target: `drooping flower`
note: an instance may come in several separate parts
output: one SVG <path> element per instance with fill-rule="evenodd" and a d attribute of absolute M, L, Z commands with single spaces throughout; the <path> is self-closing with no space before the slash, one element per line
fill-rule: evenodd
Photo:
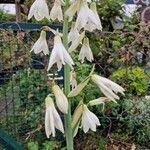
<path fill-rule="evenodd" d="M 33 15 L 37 21 L 39 21 L 45 18 L 50 19 L 49 12 L 49 10 L 47 4 L 45 0 L 35 0 L 35 1 L 32 5 L 29 12 L 28 17 L 28 19 L 30 19 L 32 18 Z"/>
<path fill-rule="evenodd" d="M 73 21 L 71 28 L 71 29 L 68 35 L 68 43 L 72 42 L 72 43 L 77 39 L 78 39 L 80 35 L 76 27 L 75 28 L 75 23 Z"/>
<path fill-rule="evenodd" d="M 31 50 L 32 52 L 33 50 L 35 54 L 37 54 L 43 51 L 43 52 L 45 55 L 49 54 L 49 51 L 46 39 L 46 32 L 45 31 L 41 31 L 40 37 L 39 38 L 34 45 Z"/>
<path fill-rule="evenodd" d="M 82 47 L 79 54 L 79 61 L 80 59 L 82 64 L 83 63 L 85 59 L 85 57 L 88 61 L 92 62 L 94 59 L 93 54 L 89 45 L 89 40 L 86 36 L 86 38 L 84 38 L 84 43 L 83 41 Z"/>
<path fill-rule="evenodd" d="M 101 31 L 102 31 L 102 27 L 100 19 L 98 14 L 97 11 L 96 3 L 94 2 L 92 2 L 90 6 L 90 8 L 93 12 L 95 16 L 96 20 L 97 18 L 97 23 L 95 23 L 97 24 L 93 23 L 90 19 L 85 26 L 85 30 L 87 30 L 91 32 L 96 29 L 100 30 Z"/>
<path fill-rule="evenodd" d="M 100 97 L 100 98 L 89 101 L 88 105 L 93 106 L 102 104 L 103 105 L 102 110 L 104 110 L 105 102 L 108 102 L 112 100 L 110 100 L 106 97 Z"/>
<path fill-rule="evenodd" d="M 68 102 L 67 98 L 63 92 L 58 85 L 54 85 L 52 88 L 54 94 L 56 99 L 56 103 L 60 111 L 64 113 L 65 114 L 69 113 L 68 112 Z"/>
<path fill-rule="evenodd" d="M 69 18 L 74 18 L 72 17 L 76 14 L 77 10 L 78 12 L 80 8 L 82 3 L 82 0 L 75 0 L 70 6 L 65 13 Z"/>
<path fill-rule="evenodd" d="M 104 106 L 105 102 L 109 101 L 110 100 L 106 97 L 100 97 L 100 98 L 89 101 L 88 105 L 89 104 L 91 106 L 93 106 L 103 104 Z"/>
<path fill-rule="evenodd" d="M 106 78 L 99 76 L 95 74 L 93 76 L 92 74 L 91 80 L 92 78 L 93 82 L 95 82 L 105 96 L 109 98 L 111 100 L 115 102 L 116 102 L 115 99 L 117 99 L 118 101 L 119 97 L 119 96 L 116 95 L 118 92 L 124 95 L 124 91 L 125 91 L 121 86 L 110 80 Z"/>
<path fill-rule="evenodd" d="M 63 134 L 64 132 L 64 130 L 62 122 L 60 117 L 54 105 L 53 100 L 51 97 L 47 96 L 46 101 L 45 99 L 46 106 L 45 121 L 45 130 L 47 138 L 50 138 L 48 137 L 52 134 L 53 137 L 55 137 L 55 128 L 56 128 L 62 132 Z"/>
<path fill-rule="evenodd" d="M 63 15 L 61 7 L 61 1 L 59 0 L 55 0 L 54 5 L 51 10 L 50 14 L 50 18 L 54 21 L 54 20 L 58 19 L 58 21 L 62 21 L 63 19 Z"/>
<path fill-rule="evenodd" d="M 100 25 L 99 24 L 99 23 L 96 17 L 94 12 L 90 9 L 89 8 L 87 4 L 87 2 L 83 2 L 81 7 L 78 13 L 78 14 L 76 22 L 76 27 L 79 31 L 86 26 L 88 22 L 92 22 L 90 23 L 93 24 L 96 26 Z"/>
<path fill-rule="evenodd" d="M 49 63 L 47 71 L 51 70 L 50 69 L 53 65 L 53 64 L 57 63 L 58 71 L 60 71 L 62 67 L 62 65 L 68 64 L 72 69 L 73 67 L 71 66 L 75 64 L 74 63 L 71 57 L 67 51 L 66 50 L 62 43 L 62 42 L 61 38 L 59 34 L 56 34 L 54 38 L 54 47 L 53 47 L 49 62 Z"/>
<path fill-rule="evenodd" d="M 83 130 L 85 133 L 89 131 L 90 128 L 92 131 L 96 131 L 96 126 L 99 126 L 100 124 L 99 120 L 96 115 L 89 110 L 85 104 L 83 107 L 83 110 L 82 119 L 81 123 L 83 127 Z"/>
<path fill-rule="evenodd" d="M 79 45 L 80 44 L 81 44 L 83 39 L 85 35 L 85 31 L 83 31 L 78 38 L 74 40 L 68 50 L 69 52 L 70 53 L 76 49 Z"/>

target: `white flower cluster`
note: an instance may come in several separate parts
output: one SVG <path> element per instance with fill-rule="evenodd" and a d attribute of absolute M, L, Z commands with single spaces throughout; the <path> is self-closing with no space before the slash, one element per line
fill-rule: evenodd
<path fill-rule="evenodd" d="M 46 107 L 45 120 L 45 131 L 48 139 L 51 134 L 52 134 L 53 137 L 55 137 L 55 127 L 63 133 L 64 133 L 64 131 L 63 124 L 59 115 L 56 109 L 52 98 L 48 95 L 45 100 Z M 53 85 L 52 88 L 53 93 L 55 97 L 57 106 L 60 111 L 65 114 L 69 113 L 68 112 L 68 102 L 67 98 L 63 92 L 58 85 Z"/>
<path fill-rule="evenodd" d="M 29 12 L 28 17 L 28 19 L 30 19 L 34 16 L 37 21 L 39 21 L 45 18 L 49 19 L 47 20 L 51 19 L 53 21 L 57 19 L 59 20 L 57 21 L 62 21 L 63 19 L 63 15 L 61 7 L 61 1 L 59 0 L 55 0 L 55 1 L 50 13 L 49 14 L 49 9 L 47 4 L 46 1 L 47 0 L 35 0 L 35 1 L 32 5 Z"/>
<path fill-rule="evenodd" d="M 102 30 L 102 27 L 101 22 L 98 15 L 96 7 L 96 3 L 94 2 L 91 3 L 89 9 L 87 1 L 84 0 L 77 0 L 72 2 L 72 3 L 68 9 L 65 13 L 65 14 L 69 17 L 71 21 L 77 12 L 77 17 L 76 22 L 73 22 L 72 25 L 71 29 L 68 35 L 68 43 L 72 43 L 71 44 L 68 50 L 70 53 L 76 49 L 81 43 L 82 45 L 79 55 L 79 61 L 80 59 L 82 64 L 86 58 L 88 61 L 92 62 L 94 60 L 92 51 L 89 44 L 89 39 L 85 36 L 85 32 L 86 30 L 91 32 L 96 29 L 101 30 Z M 46 0 L 35 0 L 35 1 L 32 5 L 29 12 L 28 19 L 30 19 L 34 16 L 37 21 L 39 21 L 43 19 L 44 18 L 51 19 L 52 21 L 56 20 L 61 21 L 63 21 L 63 15 L 61 5 L 65 3 L 61 0 L 55 0 L 54 4 L 49 14 L 49 11 L 48 6 L 46 2 Z M 74 65 L 73 61 L 68 53 L 62 43 L 60 34 L 57 34 L 57 32 L 52 32 L 55 34 L 54 43 L 54 47 L 51 54 L 49 65 L 47 70 L 49 71 L 53 64 L 56 63 L 59 71 L 62 67 L 62 65 L 67 64 L 72 68 L 73 63 Z M 49 54 L 48 46 L 46 40 L 46 32 L 42 31 L 40 37 L 31 50 L 32 51 L 34 51 L 36 55 L 37 54 L 43 51 L 45 55 Z M 80 34 L 81 29 L 85 30 Z"/>
<path fill-rule="evenodd" d="M 92 131 L 96 131 L 96 126 L 99 126 L 100 124 L 98 117 L 93 113 L 89 110 L 87 106 L 93 106 L 103 104 L 103 110 L 105 102 L 114 101 L 112 102 L 118 103 L 115 101 L 119 99 L 117 93 L 120 93 L 124 95 L 124 91 L 125 91 L 122 87 L 110 80 L 106 78 L 99 76 L 95 74 L 91 74 L 85 81 L 79 84 L 76 88 L 72 90 L 68 96 L 69 97 L 73 97 L 78 95 L 84 88 L 88 83 L 90 79 L 98 86 L 101 91 L 106 97 L 101 97 L 97 99 L 91 100 L 87 105 L 83 103 L 83 101 L 80 103 L 79 104 L 76 109 L 73 116 L 73 120 L 72 127 L 73 125 L 74 136 L 76 135 L 81 121 L 81 125 L 83 128 L 83 130 L 85 133 L 89 131 L 90 128 Z"/>
<path fill-rule="evenodd" d="M 72 3 L 68 9 L 65 13 L 70 19 L 71 21 L 77 12 L 77 18 L 75 23 L 73 22 L 69 33 L 68 40 L 69 44 L 71 41 L 71 45 L 69 48 L 69 52 L 71 52 L 75 50 L 81 43 L 82 45 L 79 55 L 79 61 L 80 59 L 82 64 L 86 58 L 88 61 L 92 62 L 94 58 L 93 59 L 93 54 L 89 44 L 89 41 L 87 37 L 85 37 L 85 31 L 89 31 L 91 32 L 95 30 L 95 29 L 102 30 L 102 26 L 97 11 L 96 4 L 97 3 L 93 2 L 90 4 L 90 8 L 88 7 L 88 3 L 84 0 L 77 0 L 73 2 Z M 85 30 L 81 33 L 80 35 L 81 30 Z M 89 2 L 91 2 L 92 1 L 88 1 Z"/>
<path fill-rule="evenodd" d="M 70 31 L 68 35 L 68 44 L 70 44 L 68 51 L 67 51 L 62 42 L 62 34 L 48 27 L 43 28 L 41 32 L 40 36 L 36 43 L 33 46 L 31 50 L 36 54 L 42 52 L 46 55 L 50 54 L 46 38 L 46 31 L 51 31 L 54 35 L 54 45 L 50 57 L 47 71 L 49 71 L 54 64 L 57 64 L 58 71 L 60 71 L 63 65 L 68 64 L 72 70 L 70 78 L 70 82 L 73 90 L 69 93 L 68 97 L 73 97 L 78 95 L 84 88 L 88 83 L 91 79 L 99 87 L 101 91 L 106 97 L 101 97 L 95 100 L 91 100 L 88 104 L 84 104 L 83 101 L 78 105 L 74 113 L 72 123 L 73 132 L 74 136 L 76 135 L 79 127 L 80 123 L 85 133 L 91 129 L 92 131 L 96 131 L 96 126 L 99 126 L 100 124 L 99 120 L 95 114 L 91 112 L 88 108 L 89 104 L 91 106 L 102 104 L 104 105 L 106 101 L 111 101 L 116 102 L 119 98 L 118 93 L 124 94 L 124 90 L 122 87 L 108 79 L 94 74 L 91 72 L 89 76 L 83 82 L 78 85 L 77 86 L 76 75 L 73 69 L 74 62 L 69 54 L 73 51 L 76 50 L 79 45 L 82 44 L 81 49 L 79 55 L 79 60 L 83 63 L 86 59 L 91 62 L 94 60 L 93 54 L 89 44 L 89 39 L 85 36 L 86 30 L 91 32 L 95 30 L 95 29 L 102 30 L 102 26 L 97 12 L 96 3 L 89 0 L 88 1 L 84 0 L 73 0 L 68 9 L 64 14 L 69 17 L 69 20 L 75 20 L 75 16 L 77 13 L 76 21 L 72 23 Z M 53 20 L 63 21 L 63 15 L 61 7 L 64 2 L 61 0 L 55 0 L 53 7 L 50 13 L 47 5 L 45 0 L 35 0 L 29 12 L 28 19 L 30 19 L 33 15 L 37 21 L 41 20 L 45 18 Z M 55 107 L 53 100 L 49 95 L 46 99 L 45 128 L 46 134 L 48 138 L 52 134 L 53 138 L 55 135 L 55 127 L 63 133 L 64 133 L 63 123 Z M 67 98 L 61 89 L 56 85 L 52 85 L 52 91 L 54 95 L 56 100 L 56 104 L 58 108 L 62 113 L 67 114 L 68 112 L 68 102 Z M 90 7 L 88 6 L 90 2 Z"/>

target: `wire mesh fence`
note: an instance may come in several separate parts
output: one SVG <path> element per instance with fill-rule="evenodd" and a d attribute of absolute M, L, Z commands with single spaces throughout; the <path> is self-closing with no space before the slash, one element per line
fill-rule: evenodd
<path fill-rule="evenodd" d="M 63 83 L 63 71 L 57 72 L 52 72 L 53 74 L 48 74 L 45 70 L 48 59 L 48 57 L 41 54 L 39 55 L 35 55 L 32 53 L 30 51 L 33 44 L 39 35 L 39 32 L 34 32 L 33 30 L 25 31 L 16 31 L 10 28 L 10 30 L 0 29 L 0 119 L 0 128 L 11 135 L 11 136 L 16 138 L 23 137 L 22 139 L 27 139 L 33 135 L 31 131 L 35 130 L 40 130 L 43 124 L 44 100 L 46 96 L 50 93 L 49 89 L 46 83 L 48 78 L 53 75 L 57 76 L 58 82 L 61 86 Z M 54 36 L 49 32 L 47 38 L 50 39 Z M 51 45 L 51 43 L 48 44 Z M 17 140 L 20 141 L 20 139 Z"/>
<path fill-rule="evenodd" d="M 44 100 L 46 96 L 51 92 L 47 84 L 47 79 L 55 74 L 57 81 L 61 87 L 63 85 L 63 70 L 59 72 L 52 71 L 48 75 L 46 70 L 48 62 L 49 57 L 42 54 L 36 55 L 30 52 L 32 46 L 35 42 L 39 36 L 39 28 L 42 26 L 37 24 L 34 27 L 29 24 L 4 23 L 0 23 L 0 128 L 18 141 L 24 144 L 28 139 L 34 138 L 34 136 L 40 137 L 36 139 L 38 139 L 42 143 L 41 135 L 43 135 L 44 131 L 43 125 L 44 121 Z M 98 63 L 94 62 L 96 66 L 96 71 L 99 72 L 105 76 L 108 76 L 109 72 L 113 72 L 109 69 L 112 62 L 112 58 L 108 56 L 113 52 L 111 50 L 107 57 L 109 57 L 107 61 L 102 57 L 103 61 Z M 112 110 L 108 109 L 106 113 L 108 115 L 99 116 L 99 118 L 106 122 L 106 126 L 103 128 L 105 133 L 107 129 L 109 135 L 113 123 L 118 119 L 116 116 L 110 116 Z M 130 51 L 127 51 L 128 47 L 122 52 L 126 51 L 121 56 L 123 61 L 122 66 L 128 67 L 129 63 L 133 64 L 128 57 Z M 53 36 L 51 33 L 47 33 L 48 44 L 51 49 L 53 45 Z M 106 38 L 108 34 L 112 35 L 112 33 L 103 32 L 102 34 L 99 34 L 96 36 L 106 39 Z M 112 45 L 109 38 L 105 41 L 108 46 L 107 50 L 111 49 Z M 118 111 L 121 115 L 127 112 L 127 111 L 119 107 Z M 114 33 L 114 36 L 119 35 L 122 37 L 125 34 Z M 126 73 L 132 72 L 132 67 Z M 56 136 L 59 138 L 64 139 L 60 135 Z M 1 133 L 0 136 L 0 145 L 2 144 L 1 139 Z M 118 50 L 115 57 L 118 58 Z M 79 71 L 83 72 L 82 67 Z M 128 76 L 125 75 L 125 81 Z M 137 60 L 135 55 L 134 60 Z M 114 59 L 116 63 L 117 59 Z M 112 68 L 115 66 L 111 66 Z M 118 65 L 117 63 L 114 64 Z"/>

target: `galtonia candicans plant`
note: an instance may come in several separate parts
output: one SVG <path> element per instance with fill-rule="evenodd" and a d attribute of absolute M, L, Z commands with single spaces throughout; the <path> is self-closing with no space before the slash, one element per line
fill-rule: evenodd
<path fill-rule="evenodd" d="M 77 84 L 73 58 L 71 57 L 73 52 L 80 47 L 80 51 L 78 54 L 78 58 L 80 62 L 81 60 L 81 65 L 87 61 L 92 62 L 94 59 L 92 51 L 88 37 L 86 35 L 87 32 L 93 32 L 94 30 L 98 30 L 102 31 L 101 21 L 97 12 L 96 3 L 97 2 L 93 2 L 85 0 L 55 0 L 51 10 L 49 10 L 46 0 L 35 0 L 31 7 L 29 12 L 28 19 L 31 19 L 34 15 L 34 17 L 38 22 L 45 18 L 51 21 L 58 21 L 62 24 L 63 22 L 63 31 L 62 33 L 47 26 L 42 27 L 41 33 L 39 38 L 33 46 L 31 50 L 36 54 L 40 53 L 44 53 L 45 55 L 49 55 L 49 62 L 47 65 L 47 74 L 51 69 L 52 67 L 59 71 L 60 71 L 64 65 L 64 88 L 62 89 L 52 80 L 50 87 L 54 97 L 47 96 L 45 102 L 46 107 L 45 114 L 45 130 L 47 138 L 51 136 L 55 137 L 55 129 L 59 130 L 65 135 L 66 139 L 67 146 L 67 150 L 74 150 L 73 139 L 77 134 L 79 129 L 80 125 L 85 133 L 91 130 L 95 132 L 97 127 L 101 125 L 99 119 L 94 113 L 90 111 L 90 106 L 94 107 L 96 105 L 105 104 L 105 102 L 112 101 L 116 103 L 119 98 L 118 93 L 124 94 L 124 89 L 120 86 L 112 81 L 106 78 L 99 75 L 94 74 L 94 69 L 92 69 L 91 73 L 85 80 L 78 84 Z M 83 98 L 79 103 L 73 114 L 71 114 L 71 102 L 72 98 L 80 94 L 89 83 L 89 81 L 94 81 L 90 83 L 92 83 L 98 86 L 98 87 L 105 97 L 98 97 L 94 100 L 89 100 L 89 102 L 85 103 Z M 46 37 L 46 31 L 51 31 L 54 35 L 54 42 L 52 50 L 48 47 Z M 62 113 L 64 116 L 64 125 L 61 117 L 58 112 Z M 70 91 L 70 85 L 72 86 Z"/>

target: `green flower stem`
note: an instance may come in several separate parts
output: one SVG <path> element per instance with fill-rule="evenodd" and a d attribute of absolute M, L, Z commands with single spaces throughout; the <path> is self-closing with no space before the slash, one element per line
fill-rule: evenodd
<path fill-rule="evenodd" d="M 64 115 L 65 121 L 65 128 L 67 148 L 67 150 L 71 150 L 75 149 L 73 147 L 73 139 L 72 128 L 71 124 L 72 120 L 71 111 L 71 103 L 69 100 L 69 103 L 68 114 Z M 70 91 L 70 69 L 68 65 L 65 65 L 64 68 L 64 91 L 66 95 L 68 95 Z M 63 32 L 63 43 L 66 49 L 68 50 L 68 18 L 65 14 L 64 17 Z M 69 0 L 67 0 L 65 1 L 65 5 L 64 12 L 66 11 L 69 6 Z"/>

